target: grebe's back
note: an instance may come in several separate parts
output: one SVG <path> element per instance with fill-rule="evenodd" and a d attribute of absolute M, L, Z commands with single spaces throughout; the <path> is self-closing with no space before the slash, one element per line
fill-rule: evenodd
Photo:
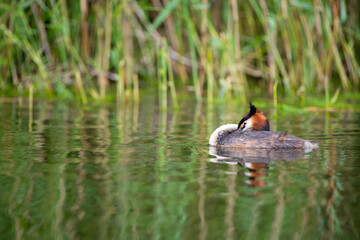
<path fill-rule="evenodd" d="M 310 151 L 317 148 L 318 144 L 315 142 L 307 140 L 304 140 L 286 133 L 267 131 L 244 131 L 238 130 L 232 131 L 228 128 L 227 130 L 223 131 L 214 132 L 208 143 L 212 146 L 224 147 L 233 148 L 243 148 L 266 149 L 296 149 L 301 148 Z M 226 129 L 224 124 L 222 129 Z"/>
<path fill-rule="evenodd" d="M 250 106 L 250 110 L 247 116 L 246 116 L 240 121 L 238 125 L 234 124 L 227 124 L 219 127 L 213 132 L 209 140 L 209 145 L 214 146 L 236 148 L 246 148 L 269 149 L 303 149 L 306 151 L 311 151 L 314 149 L 318 148 L 318 144 L 312 141 L 304 140 L 286 133 L 274 132 L 270 131 L 269 121 L 265 115 L 253 105 L 249 102 Z"/>

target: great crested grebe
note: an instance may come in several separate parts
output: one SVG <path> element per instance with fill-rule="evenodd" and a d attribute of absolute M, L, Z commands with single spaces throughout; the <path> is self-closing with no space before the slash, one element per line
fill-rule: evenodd
<path fill-rule="evenodd" d="M 242 148 L 267 149 L 303 149 L 306 151 L 311 151 L 319 147 L 318 146 L 317 142 L 306 140 L 287 134 L 288 133 L 274 132 L 270 131 L 270 125 L 267 117 L 250 102 L 250 112 L 237 124 L 230 124 L 222 125 L 213 132 L 209 140 L 209 145 L 217 147 Z"/>

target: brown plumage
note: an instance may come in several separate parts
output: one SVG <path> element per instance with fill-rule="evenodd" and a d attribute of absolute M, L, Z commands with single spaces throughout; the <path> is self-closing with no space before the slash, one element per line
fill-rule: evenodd
<path fill-rule="evenodd" d="M 238 125 L 232 124 L 223 125 L 215 130 L 211 136 L 209 142 L 211 146 L 238 148 L 274 149 L 305 149 L 307 152 L 317 148 L 318 144 L 315 142 L 301 139 L 297 137 L 287 134 L 288 133 L 274 132 L 270 131 L 269 121 L 265 115 L 253 105 L 249 101 L 250 107 L 250 112 L 240 121 Z"/>
<path fill-rule="evenodd" d="M 248 114 L 243 118 L 241 120 L 238 125 L 238 129 L 240 129 L 243 131 L 250 131 L 248 130 L 257 131 L 270 131 L 270 127 L 269 122 L 266 116 L 249 101 L 250 109 Z"/>
<path fill-rule="evenodd" d="M 267 118 L 261 111 L 257 110 L 256 114 L 251 117 L 253 126 L 253 131 L 260 131 L 264 129 L 266 127 L 268 119 Z"/>
<path fill-rule="evenodd" d="M 271 149 L 275 149 L 284 148 L 289 149 L 302 148 L 306 148 L 306 144 L 311 143 L 310 141 L 307 141 L 288 134 L 279 132 L 263 131 L 245 131 L 237 130 L 232 132 L 225 137 L 219 140 L 217 146 L 223 146 L 241 148 L 248 148 Z"/>

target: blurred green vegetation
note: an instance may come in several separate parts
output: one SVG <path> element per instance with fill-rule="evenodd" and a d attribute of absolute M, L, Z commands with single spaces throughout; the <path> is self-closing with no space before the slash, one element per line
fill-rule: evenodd
<path fill-rule="evenodd" d="M 167 0 L 136 1 L 132 0 L 115 1 L 85 0 L 72 1 L 60 0 L 4 0 L 0 4 L 0 88 L 3 96 L 25 95 L 52 96 L 78 100 L 85 103 L 91 99 L 103 99 L 115 97 L 119 100 L 139 101 L 139 88 L 158 87 L 160 107 L 167 108 L 169 98 L 176 109 L 179 90 L 191 89 L 198 100 L 205 99 L 209 100 L 239 98 L 243 101 L 254 94 L 273 98 L 276 107 L 278 97 L 290 97 L 304 103 L 308 97 L 316 94 L 322 96 L 327 107 L 336 102 L 339 95 L 358 93 L 360 72 L 359 63 L 360 30 L 359 22 L 360 4 L 357 0 L 268 1 L 264 0 L 228 1 L 191 0 L 187 1 Z"/>

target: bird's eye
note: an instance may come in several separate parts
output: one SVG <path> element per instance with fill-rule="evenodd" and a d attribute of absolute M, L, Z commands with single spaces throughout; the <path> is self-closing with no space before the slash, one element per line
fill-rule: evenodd
<path fill-rule="evenodd" d="M 245 127 L 247 123 L 245 121 L 244 123 L 244 127 Z"/>

